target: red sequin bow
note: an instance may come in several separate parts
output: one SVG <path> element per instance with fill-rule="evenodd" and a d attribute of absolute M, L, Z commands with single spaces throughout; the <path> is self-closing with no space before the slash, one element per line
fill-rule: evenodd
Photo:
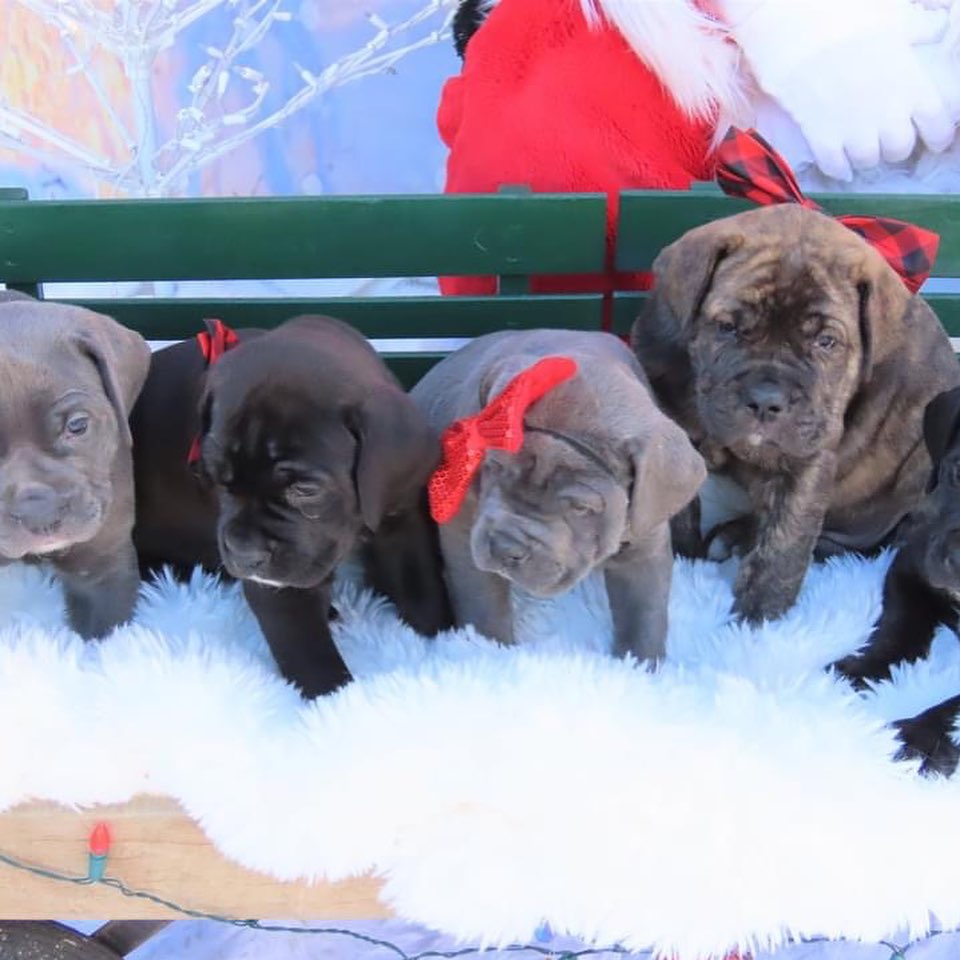
<path fill-rule="evenodd" d="M 442 461 L 430 478 L 428 489 L 431 516 L 437 523 L 446 523 L 455 517 L 489 447 L 516 453 L 523 444 L 523 417 L 529 407 L 556 386 L 574 376 L 578 367 L 573 359 L 561 355 L 542 359 L 513 378 L 502 392 L 477 414 L 452 422 L 441 435 Z"/>
<path fill-rule="evenodd" d="M 747 198 L 759 204 L 794 202 L 811 209 L 821 210 L 818 204 L 804 196 L 789 165 L 760 134 L 753 130 L 746 131 L 730 127 L 716 153 L 717 164 L 716 175 L 719 186 L 728 194 Z M 936 258 L 940 238 L 936 233 L 903 221 L 882 217 L 846 215 L 835 218 L 862 237 L 876 249 L 899 275 L 911 293 L 916 293 L 931 271 Z"/>
<path fill-rule="evenodd" d="M 208 367 L 216 363 L 225 352 L 236 346 L 240 341 L 235 331 L 218 319 L 204 319 L 206 331 L 198 333 L 196 337 L 200 350 Z M 192 465 L 198 462 L 200 458 L 200 437 L 194 437 L 187 458 L 187 463 Z"/>

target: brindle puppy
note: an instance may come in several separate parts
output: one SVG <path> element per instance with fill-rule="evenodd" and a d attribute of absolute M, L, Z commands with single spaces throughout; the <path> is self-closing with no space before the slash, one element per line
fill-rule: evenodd
<path fill-rule="evenodd" d="M 845 549 L 872 550 L 886 543 L 900 520 L 922 496 L 930 461 L 922 442 L 920 418 L 930 397 L 960 382 L 960 371 L 945 331 L 923 299 L 910 294 L 898 276 L 871 246 L 834 219 L 795 204 L 759 208 L 692 230 L 662 252 L 655 262 L 656 291 L 632 331 L 632 343 L 664 408 L 684 426 L 713 470 L 743 487 L 750 507 L 731 545 L 743 554 L 735 585 L 735 613 L 751 622 L 780 616 L 793 605 L 815 549 L 823 556 Z M 688 535 L 682 551 L 702 556 L 705 544 Z"/>

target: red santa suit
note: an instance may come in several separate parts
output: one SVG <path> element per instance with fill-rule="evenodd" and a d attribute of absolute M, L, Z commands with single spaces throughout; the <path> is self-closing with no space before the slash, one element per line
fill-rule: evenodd
<path fill-rule="evenodd" d="M 463 70 L 444 85 L 438 112 L 439 133 L 449 149 L 446 192 L 493 192 L 503 185 L 524 184 L 536 191 L 600 191 L 608 193 L 608 269 L 599 277 L 534 277 L 534 290 L 551 292 L 645 288 L 648 275 L 616 275 L 610 258 L 617 227 L 617 196 L 623 188 L 688 189 L 693 181 L 712 179 L 714 145 L 730 123 L 759 127 L 794 166 L 812 165 L 823 175 L 847 181 L 860 169 L 906 161 L 918 147 L 939 153 L 952 142 L 960 107 L 960 69 L 926 70 L 923 47 L 949 36 L 950 0 L 636 0 L 463 0 L 483 22 L 465 42 Z M 440 278 L 443 293 L 493 293 L 493 278 Z"/>

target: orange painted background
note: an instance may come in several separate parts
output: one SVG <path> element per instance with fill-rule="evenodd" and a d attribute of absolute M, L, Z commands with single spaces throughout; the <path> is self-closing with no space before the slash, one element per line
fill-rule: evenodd
<path fill-rule="evenodd" d="M 127 3 L 93 0 L 0 0 L 0 185 L 23 184 L 36 196 L 237 195 L 325 192 L 402 192 L 437 189 L 444 155 L 433 124 L 440 83 L 459 67 L 448 39 L 417 48 L 372 75 L 333 86 L 327 92 L 214 159 L 194 164 L 194 155 L 185 150 L 181 114 L 194 103 L 191 81 L 210 59 L 210 50 L 227 51 L 239 15 L 255 25 L 271 5 L 250 0 L 133 0 Z M 253 125 L 299 95 L 305 84 L 300 68 L 314 76 L 368 44 L 381 25 L 399 26 L 429 5 L 429 0 L 304 0 L 290 5 L 289 18 L 272 21 L 254 45 L 231 61 L 223 97 L 211 97 L 204 110 L 207 118 L 222 118 L 243 110 L 253 100 L 256 75 L 268 84 L 261 108 L 248 122 Z M 204 11 L 145 62 L 148 69 L 137 85 L 111 39 L 125 30 L 135 40 L 137 26 L 200 9 Z M 413 44 L 442 26 L 451 3 L 390 38 L 378 55 Z M 245 129 L 243 124 L 219 129 L 227 139 Z M 174 169 L 187 171 L 173 183 L 165 179 Z M 369 12 L 381 19 L 371 25 Z"/>

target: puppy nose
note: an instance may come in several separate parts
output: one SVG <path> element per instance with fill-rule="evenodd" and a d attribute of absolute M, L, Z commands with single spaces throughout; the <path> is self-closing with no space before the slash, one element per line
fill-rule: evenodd
<path fill-rule="evenodd" d="M 511 567 L 520 565 L 530 556 L 530 548 L 512 534 L 503 531 L 499 531 L 493 534 L 490 543 L 491 554 L 497 561 L 505 566 Z"/>
<path fill-rule="evenodd" d="M 788 402 L 785 389 L 773 380 L 765 379 L 747 385 L 744 389 L 742 395 L 743 402 L 760 422 L 770 422 L 774 420 L 787 408 Z"/>
<path fill-rule="evenodd" d="M 249 572 L 253 572 L 266 566 L 270 555 L 266 548 L 238 540 L 227 531 L 223 536 L 223 546 L 229 554 L 232 561 L 238 566 Z"/>
<path fill-rule="evenodd" d="M 36 529 L 49 527 L 61 520 L 61 500 L 54 490 L 45 484 L 34 483 L 25 485 L 15 492 L 8 512 L 12 519 L 30 528 Z"/>

